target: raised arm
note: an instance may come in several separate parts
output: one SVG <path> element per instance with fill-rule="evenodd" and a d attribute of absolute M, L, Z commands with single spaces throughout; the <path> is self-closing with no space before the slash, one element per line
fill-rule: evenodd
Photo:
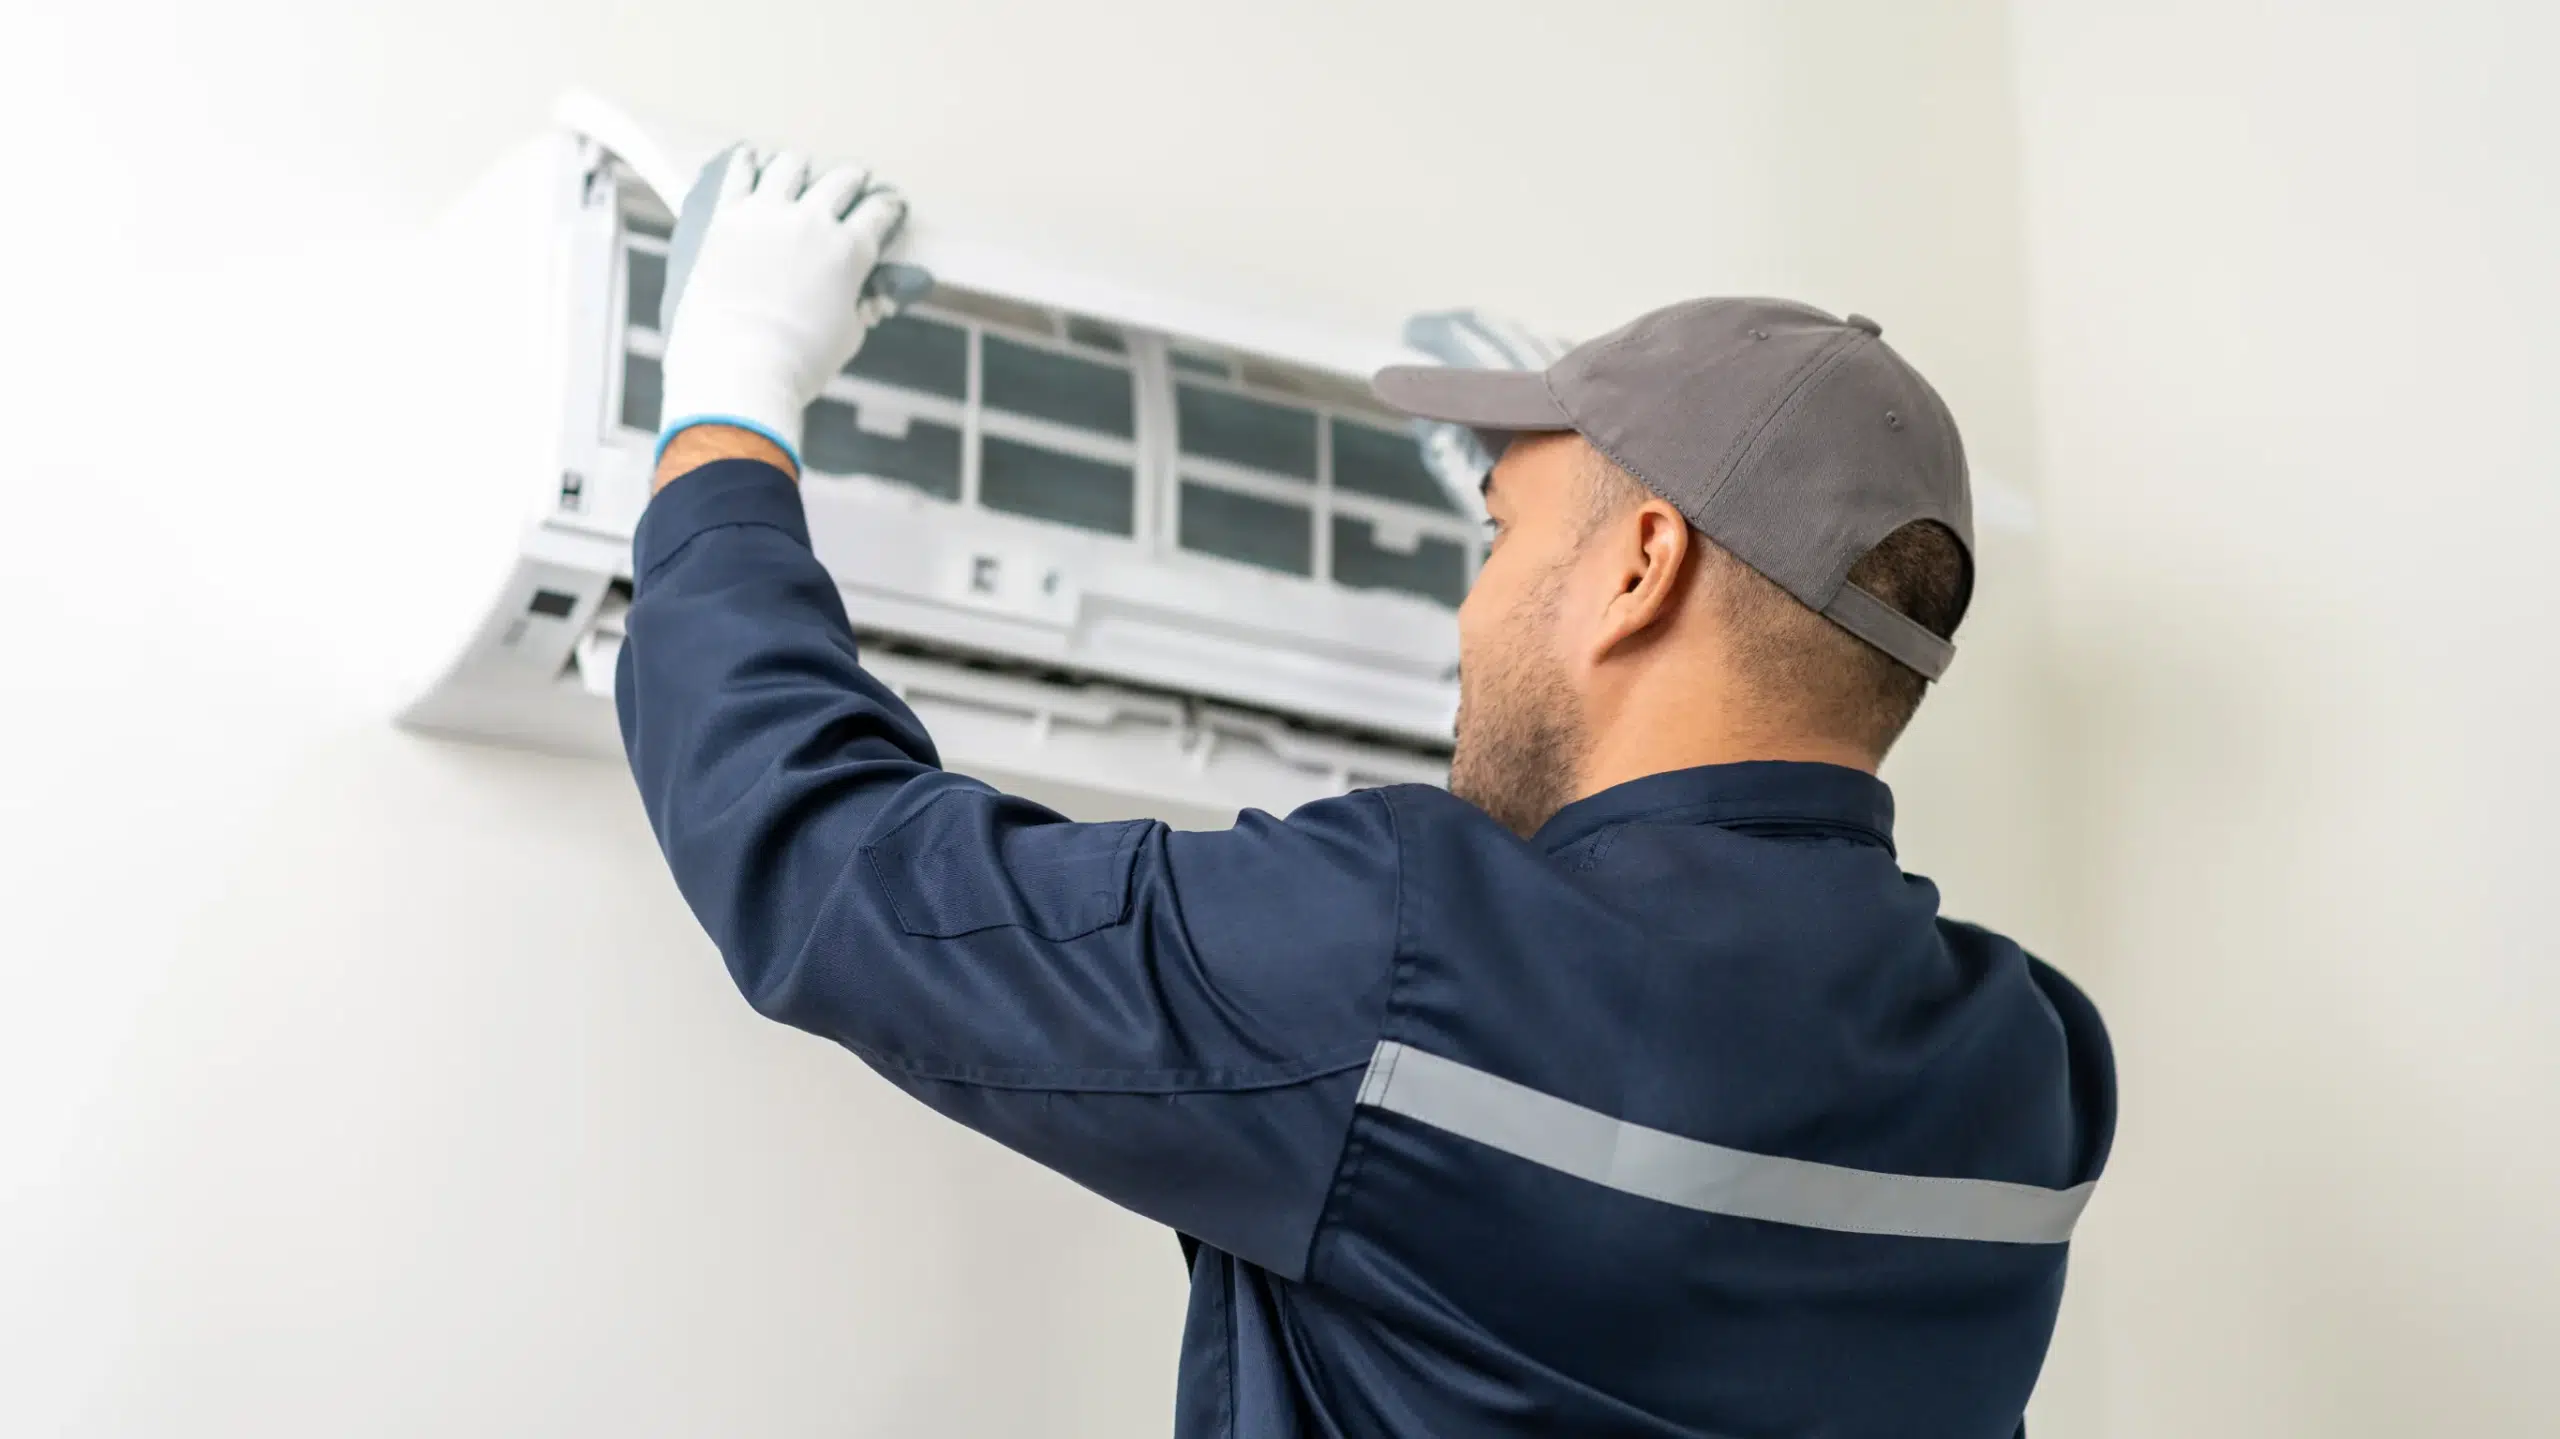
<path fill-rule="evenodd" d="M 635 540 L 636 589 L 616 690 L 626 749 L 669 866 L 744 994 L 760 1012 L 841 1043 L 927 1103 L 1140 1212 L 1285 1275 L 1301 1273 L 1381 1021 L 1395 944 L 1399 866 L 1391 799 L 1376 791 L 1310 805 L 1283 821 L 1254 813 L 1226 832 L 1178 835 L 1151 821 L 1088 826 L 946 771 L 915 714 L 864 670 L 834 582 L 812 554 L 793 473 L 797 411 L 861 340 L 809 362 L 791 350 L 723 334 L 799 304 L 854 303 L 863 275 L 822 275 L 789 295 L 769 282 L 821 246 L 723 245 L 725 215 L 714 219 L 668 345 L 670 412 L 681 417 L 662 450 L 660 486 Z M 780 398 L 728 425 L 732 404 L 677 410 L 678 376 L 723 354 L 726 366 L 772 364 L 769 374 L 712 380 L 689 393 Z"/>

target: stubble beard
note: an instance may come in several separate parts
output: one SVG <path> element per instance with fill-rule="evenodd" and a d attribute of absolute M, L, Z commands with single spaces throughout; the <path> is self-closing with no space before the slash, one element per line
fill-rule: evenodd
<path fill-rule="evenodd" d="M 1463 666 L 1449 786 L 1453 794 L 1472 803 L 1517 835 L 1529 837 L 1572 798 L 1587 741 L 1576 698 L 1552 649 L 1564 573 L 1560 566 L 1517 606 L 1499 630 L 1503 644 Z"/>

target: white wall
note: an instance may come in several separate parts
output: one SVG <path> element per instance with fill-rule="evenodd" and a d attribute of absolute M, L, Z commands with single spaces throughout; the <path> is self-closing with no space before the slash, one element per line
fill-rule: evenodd
<path fill-rule="evenodd" d="M 2559 954 L 2550 901 L 2560 777 L 2552 743 L 2560 670 L 2553 556 L 2560 511 L 2560 223 L 2560 12 L 2545 4 L 2051 3 L 2020 5 L 2018 64 L 2057 659 L 2067 694 L 2076 928 L 2119 1042 L 2127 1103 L 2121 1148 L 2094 1215 L 2106 1434 L 2125 1436 L 2519 1434 L 2560 1430 L 2547 1356 L 2560 1337 Z"/>
<path fill-rule="evenodd" d="M 1169 1239 L 923 1113 L 836 1052 L 751 1017 L 675 899 L 616 771 L 415 741 L 387 728 L 388 681 L 418 661 L 385 636 L 461 632 L 477 609 L 448 607 L 429 434 L 473 422 L 383 378 L 380 341 L 403 322 L 400 276 L 378 269 L 573 83 L 652 109 L 873 158 L 953 217 L 1045 235 L 1063 254 L 1388 326 L 1411 306 L 1478 302 L 1581 333 L 1690 292 L 1778 292 L 1872 314 L 1947 390 L 1987 471 L 2021 484 L 2032 452 L 2004 13 L 1996 3 L 1228 4 L 500 3 L 51 4 L 15 10 L 0 58 L 0 120 L 15 139 L 0 255 L 0 405 L 9 502 L 0 515 L 0 728 L 9 758 L 0 895 L 0 1433 L 64 1435 L 1151 1433 L 1165 1426 L 1182 1285 Z M 2033 543 L 2002 535 L 1967 656 L 1899 765 L 1911 855 L 1969 912 L 2056 937 L 2039 761 Z M 2093 1390 L 2067 1336 L 2045 1413 L 2084 1413 Z"/>

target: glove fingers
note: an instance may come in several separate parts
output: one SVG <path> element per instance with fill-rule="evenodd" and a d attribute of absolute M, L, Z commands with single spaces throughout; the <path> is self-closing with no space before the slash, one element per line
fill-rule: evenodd
<path fill-rule="evenodd" d="M 843 222 L 850 237 L 867 246 L 874 257 L 880 254 L 903 223 L 906 213 L 906 200 L 895 189 L 881 187 L 864 196 Z"/>
<path fill-rule="evenodd" d="M 803 201 L 834 219 L 844 219 L 868 184 L 871 175 L 866 166 L 845 165 L 828 170 L 809 185 Z"/>
<path fill-rule="evenodd" d="M 809 162 L 804 154 L 786 149 L 776 155 L 764 165 L 755 189 L 756 196 L 761 199 L 788 203 L 799 198 L 807 186 L 809 177 Z"/>
<path fill-rule="evenodd" d="M 753 152 L 744 143 L 733 146 L 720 157 L 723 167 L 717 192 L 716 205 L 725 206 L 744 199 L 751 191 L 757 171 L 756 159 Z"/>

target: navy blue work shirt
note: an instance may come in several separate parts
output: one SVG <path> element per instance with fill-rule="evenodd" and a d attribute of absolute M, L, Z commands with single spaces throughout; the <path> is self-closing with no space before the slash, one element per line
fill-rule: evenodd
<path fill-rule="evenodd" d="M 1525 842 L 1437 788 L 1370 789 L 1202 834 L 1147 821 L 1084 825 L 944 770 L 914 714 L 864 669 L 835 585 L 811 552 L 796 486 L 770 465 L 724 460 L 668 486 L 641 523 L 617 703 L 631 766 L 676 880 L 757 1011 L 839 1043 L 926 1104 L 1185 1236 L 1193 1279 L 1173 1432 L 1185 1439 L 1314 1435 L 2009 1436 L 2018 1432 L 2062 1293 L 2069 1227 L 2107 1152 L 2114 1114 L 2112 1059 L 2096 1012 L 2070 983 L 1999 935 L 1938 917 L 1935 889 L 1896 865 L 1887 788 L 1864 772 L 1763 762 L 1660 773 L 1578 801 Z"/>

